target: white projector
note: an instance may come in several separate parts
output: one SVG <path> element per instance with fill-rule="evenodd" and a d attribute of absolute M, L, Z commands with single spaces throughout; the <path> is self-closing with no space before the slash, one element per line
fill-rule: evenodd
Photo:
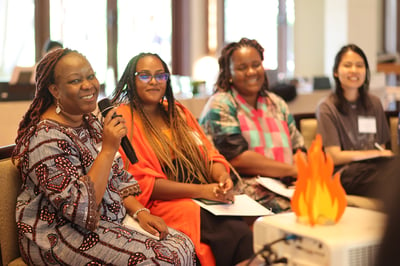
<path fill-rule="evenodd" d="M 294 235 L 297 239 L 286 241 L 279 241 L 271 246 L 271 250 L 275 252 L 278 258 L 286 258 L 287 263 L 283 265 L 296 266 L 364 266 L 373 265 L 376 257 L 385 225 L 386 216 L 382 213 L 370 210 L 352 207 L 347 207 L 342 217 L 337 224 L 331 225 L 315 225 L 314 227 L 307 225 L 298 223 L 294 213 L 285 213 L 261 217 L 256 220 L 254 224 L 254 251 L 258 252 L 267 244 L 288 236 Z"/>

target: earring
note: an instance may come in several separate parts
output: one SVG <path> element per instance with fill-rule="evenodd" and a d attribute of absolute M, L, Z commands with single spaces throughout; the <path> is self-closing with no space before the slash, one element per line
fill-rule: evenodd
<path fill-rule="evenodd" d="M 56 111 L 57 116 L 58 115 L 61 113 L 61 109 L 60 104 L 58 99 L 57 98 L 57 103 L 55 113 Z"/>

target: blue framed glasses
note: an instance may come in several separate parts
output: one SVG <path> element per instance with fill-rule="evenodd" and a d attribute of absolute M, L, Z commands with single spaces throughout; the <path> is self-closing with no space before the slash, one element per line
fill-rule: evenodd
<path fill-rule="evenodd" d="M 135 72 L 135 77 L 136 75 L 139 79 L 141 81 L 145 83 L 149 83 L 153 78 L 158 82 L 165 82 L 167 81 L 169 77 L 169 73 L 159 73 L 152 75 L 150 73 L 142 72 Z"/>

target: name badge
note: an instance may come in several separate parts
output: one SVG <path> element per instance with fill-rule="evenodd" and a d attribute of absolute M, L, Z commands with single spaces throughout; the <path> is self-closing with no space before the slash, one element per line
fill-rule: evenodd
<path fill-rule="evenodd" d="M 359 116 L 358 119 L 358 127 L 359 133 L 376 133 L 377 129 L 376 122 L 376 118 L 374 117 Z"/>

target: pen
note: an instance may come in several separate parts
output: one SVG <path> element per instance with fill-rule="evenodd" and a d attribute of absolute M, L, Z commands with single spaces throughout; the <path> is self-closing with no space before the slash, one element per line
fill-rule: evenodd
<path fill-rule="evenodd" d="M 376 142 L 374 144 L 375 148 L 379 150 L 379 151 L 383 151 L 385 149 L 381 148 L 383 147 L 381 146 Z"/>

